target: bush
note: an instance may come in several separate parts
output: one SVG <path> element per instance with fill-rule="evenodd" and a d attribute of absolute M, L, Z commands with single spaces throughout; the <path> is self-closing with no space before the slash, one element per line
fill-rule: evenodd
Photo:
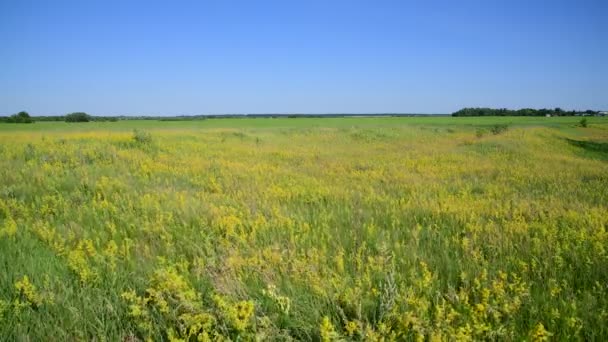
<path fill-rule="evenodd" d="M 87 114 L 83 112 L 74 112 L 76 113 L 67 114 L 65 117 L 65 121 L 68 122 L 89 122 L 92 118 Z"/>
<path fill-rule="evenodd" d="M 491 130 L 492 134 L 497 135 L 506 132 L 508 129 L 508 125 L 506 124 L 496 124 L 492 126 Z"/>
<path fill-rule="evenodd" d="M 32 123 L 34 122 L 26 111 L 22 111 L 18 113 L 10 116 L 6 121 L 9 123 Z"/>
<path fill-rule="evenodd" d="M 586 118 L 582 118 L 579 122 L 580 126 L 583 127 L 587 127 L 588 125 L 587 119 Z"/>
<path fill-rule="evenodd" d="M 133 140 L 138 144 L 149 145 L 152 141 L 152 137 L 150 133 L 145 131 L 139 130 L 134 130 L 133 135 Z"/>

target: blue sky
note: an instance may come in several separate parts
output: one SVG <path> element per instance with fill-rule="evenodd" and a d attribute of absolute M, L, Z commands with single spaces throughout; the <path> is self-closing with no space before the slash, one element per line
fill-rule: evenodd
<path fill-rule="evenodd" d="M 165 115 L 227 113 L 448 113 L 467 106 L 521 108 L 561 107 L 565 109 L 608 109 L 608 1 L 597 0 L 563 1 L 388 1 L 384 0 L 258 1 L 27 1 L 0 0 L 0 116 L 25 109 L 34 115 L 62 114 L 75 111 L 84 111 L 96 115 Z"/>

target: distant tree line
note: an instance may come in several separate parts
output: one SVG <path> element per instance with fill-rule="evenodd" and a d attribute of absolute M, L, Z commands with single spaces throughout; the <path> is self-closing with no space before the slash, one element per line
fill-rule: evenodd
<path fill-rule="evenodd" d="M 106 116 L 92 116 L 87 114 L 83 112 L 77 112 L 64 115 L 56 116 L 37 116 L 33 117 L 24 111 L 20 112 L 7 117 L 0 116 L 0 122 L 11 123 L 32 123 L 36 121 L 54 121 L 77 122 L 102 121 L 116 121 L 126 117 Z"/>
<path fill-rule="evenodd" d="M 0 122 L 15 123 L 31 123 L 35 121 L 54 121 L 77 122 L 103 121 L 136 120 L 182 121 L 214 119 L 245 118 L 327 118 L 350 117 L 411 117 L 440 116 L 449 116 L 450 114 L 416 114 L 394 113 L 356 114 L 337 114 L 333 113 L 327 114 L 220 114 L 198 115 L 162 116 L 93 116 L 83 112 L 76 112 L 64 115 L 56 116 L 37 116 L 31 117 L 27 112 L 23 111 L 7 117 L 0 116 Z M 527 108 L 515 110 L 503 108 L 499 109 L 491 108 L 464 108 L 456 112 L 452 113 L 451 116 L 459 117 L 472 116 L 544 116 L 548 115 L 555 116 L 576 116 L 601 115 L 605 113 L 592 110 L 578 111 L 565 111 L 560 108 L 548 109 L 535 109 Z"/>
<path fill-rule="evenodd" d="M 87 122 L 91 121 L 91 116 L 83 112 L 73 112 L 75 113 L 67 114 L 65 117 L 65 121 L 68 122 Z"/>
<path fill-rule="evenodd" d="M 86 122 L 93 121 L 97 122 L 102 121 L 117 121 L 120 119 L 126 119 L 126 117 L 108 116 L 92 116 L 86 113 L 82 112 L 77 112 L 64 115 L 52 116 L 36 116 L 32 117 L 26 112 L 21 112 L 8 117 L 0 117 L 0 122 L 19 123 L 28 123 L 36 121 L 45 122 L 56 122 L 60 121 L 71 122 Z"/>
<path fill-rule="evenodd" d="M 279 113 L 275 114 L 217 114 L 195 115 L 163 116 L 93 116 L 83 112 L 76 112 L 64 115 L 48 116 L 38 116 L 30 117 L 31 121 L 52 122 L 64 121 L 67 122 L 87 122 L 92 121 L 96 122 L 103 121 L 136 120 L 173 121 L 194 121 L 210 119 L 259 118 L 287 118 L 291 119 L 302 118 L 330 118 L 353 117 L 415 117 L 438 116 L 449 116 L 449 114 L 418 114 L 394 113 L 351 114 L 351 113 L 338 114 L 334 113 L 322 114 L 283 114 Z M 4 117 L 0 116 L 0 122 L 17 122 L 15 118 L 16 114 L 10 117 Z"/>
<path fill-rule="evenodd" d="M 35 122 L 33 120 L 27 112 L 23 111 L 20 112 L 12 115 L 8 117 L 2 118 L 4 122 L 11 123 L 31 123 Z"/>
<path fill-rule="evenodd" d="M 514 110 L 503 108 L 499 109 L 491 108 L 464 108 L 453 113 L 452 116 L 462 117 L 467 116 L 544 116 L 548 115 L 555 116 L 569 116 L 592 115 L 596 115 L 600 112 L 591 110 L 579 111 L 574 110 L 570 111 L 565 111 L 558 107 L 553 109 L 538 109 L 526 108 Z"/>

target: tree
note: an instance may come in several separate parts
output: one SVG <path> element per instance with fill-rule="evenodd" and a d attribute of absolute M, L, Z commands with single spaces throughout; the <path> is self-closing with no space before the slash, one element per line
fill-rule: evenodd
<path fill-rule="evenodd" d="M 453 113 L 452 116 L 535 116 L 558 115 L 562 116 L 569 115 L 576 115 L 577 113 L 594 114 L 598 112 L 590 110 L 584 112 L 572 110 L 570 111 L 566 111 L 561 108 L 557 107 L 553 109 L 544 108 L 540 109 L 525 108 L 514 110 L 503 108 L 498 109 L 488 108 L 464 108 Z"/>
<path fill-rule="evenodd" d="M 24 111 L 11 115 L 7 120 L 7 122 L 12 123 L 33 123 L 33 121 L 28 113 Z"/>
<path fill-rule="evenodd" d="M 75 113 L 67 114 L 65 117 L 65 121 L 68 122 L 89 122 L 91 118 L 89 115 L 83 112 L 73 112 Z"/>

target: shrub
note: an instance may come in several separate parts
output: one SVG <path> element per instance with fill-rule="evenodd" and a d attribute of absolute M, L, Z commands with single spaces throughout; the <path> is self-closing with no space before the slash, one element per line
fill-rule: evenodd
<path fill-rule="evenodd" d="M 89 122 L 92 118 L 87 114 L 83 112 L 73 112 L 75 113 L 67 114 L 65 117 L 65 121 L 68 122 Z"/>
<path fill-rule="evenodd" d="M 506 124 L 496 124 L 492 126 L 491 129 L 492 134 L 497 135 L 506 132 L 508 129 L 508 125 Z"/>
<path fill-rule="evenodd" d="M 137 129 L 133 131 L 133 139 L 137 144 L 141 144 L 148 145 L 152 142 L 152 137 L 150 133 L 142 130 L 137 130 Z"/>
<path fill-rule="evenodd" d="M 586 118 L 582 118 L 579 122 L 580 126 L 583 127 L 587 127 L 588 125 L 587 119 Z"/>

